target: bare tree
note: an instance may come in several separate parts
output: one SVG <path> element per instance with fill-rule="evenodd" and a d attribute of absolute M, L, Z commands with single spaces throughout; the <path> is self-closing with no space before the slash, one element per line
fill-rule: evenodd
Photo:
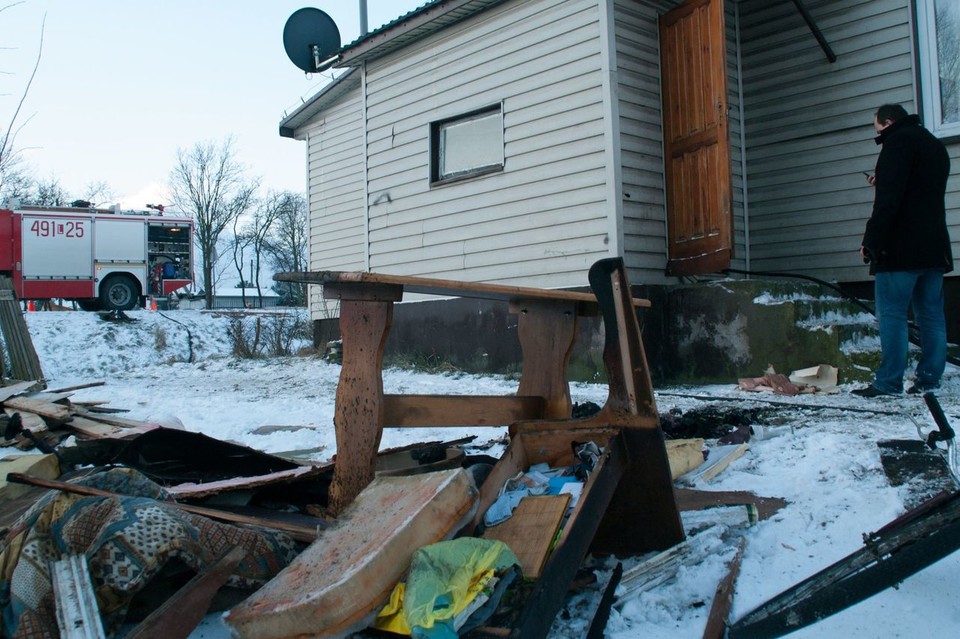
<path fill-rule="evenodd" d="M 241 288 L 241 301 L 246 308 L 246 290 L 248 283 L 244 278 L 243 270 L 245 263 L 245 257 L 246 249 L 250 246 L 251 240 L 250 236 L 246 228 L 240 228 L 240 217 L 233 219 L 233 237 L 231 243 L 233 262 L 235 268 L 238 276 L 238 287 Z"/>
<path fill-rule="evenodd" d="M 52 176 L 44 181 L 35 181 L 33 187 L 31 195 L 27 198 L 31 204 L 38 206 L 51 207 L 65 206 L 69 199 L 58 178 Z"/>
<path fill-rule="evenodd" d="M 212 142 L 197 142 L 191 150 L 178 149 L 176 164 L 170 175 L 170 186 L 173 204 L 183 211 L 191 214 L 195 220 L 196 242 L 201 255 L 203 284 L 207 309 L 212 308 L 216 246 L 221 233 L 238 217 L 248 210 L 251 205 L 258 186 L 258 180 L 246 178 L 243 166 L 236 160 L 232 140 L 228 138 L 219 145 Z"/>
<path fill-rule="evenodd" d="M 99 206 L 113 200 L 116 196 L 107 182 L 103 180 L 90 182 L 86 185 L 82 199 L 92 203 L 93 206 Z"/>
<path fill-rule="evenodd" d="M 24 175 L 20 166 L 20 150 L 15 143 L 18 134 L 31 118 L 29 116 L 21 122 L 21 112 L 39 67 L 42 55 L 45 24 L 45 14 L 41 26 L 39 42 L 36 60 L 26 84 L 5 128 L 0 131 L 0 195 L 15 197 L 10 193 L 11 189 L 7 182 L 11 181 L 21 186 Z M 23 2 L 13 2 L 0 7 L 1 13 Z"/>
<path fill-rule="evenodd" d="M 302 193 L 283 192 L 283 204 L 264 244 L 264 250 L 274 268 L 280 272 L 303 271 L 308 269 L 307 252 L 308 243 L 307 218 L 307 201 Z M 306 288 L 304 284 L 281 282 L 273 287 L 291 305 L 304 305 L 306 301 Z"/>
<path fill-rule="evenodd" d="M 259 202 L 256 208 L 248 231 L 251 241 L 251 247 L 253 251 L 254 269 L 253 282 L 257 290 L 257 295 L 262 306 L 262 291 L 260 279 L 260 273 L 262 264 L 267 258 L 269 239 L 275 225 L 286 213 L 292 205 L 291 198 L 296 196 L 288 192 L 281 192 L 271 191 L 266 197 Z"/>

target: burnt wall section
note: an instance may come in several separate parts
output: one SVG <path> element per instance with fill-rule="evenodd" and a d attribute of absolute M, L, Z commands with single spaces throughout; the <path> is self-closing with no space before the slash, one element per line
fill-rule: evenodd
<path fill-rule="evenodd" d="M 880 357 L 874 318 L 830 289 L 806 282 L 759 280 L 722 280 L 685 285 L 633 287 L 635 296 L 650 299 L 653 307 L 637 312 L 654 387 L 686 383 L 736 383 L 738 378 L 761 376 L 769 364 L 781 373 L 821 364 L 838 366 L 842 382 L 868 380 Z M 392 329 L 385 349 L 385 364 L 429 370 L 444 370 L 519 375 L 522 358 L 517 333 L 517 319 L 503 302 L 459 298 L 395 304 Z M 596 382 L 605 380 L 602 359 L 604 333 L 600 317 L 580 317 L 578 339 L 569 362 L 570 380 Z M 321 347 L 337 336 L 336 319 L 315 322 L 315 343 Z"/>

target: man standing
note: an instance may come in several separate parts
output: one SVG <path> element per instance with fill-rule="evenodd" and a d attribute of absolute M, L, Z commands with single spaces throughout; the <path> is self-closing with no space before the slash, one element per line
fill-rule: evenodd
<path fill-rule="evenodd" d="M 945 194 L 950 162 L 945 146 L 922 126 L 917 115 L 908 115 L 900 105 L 883 105 L 875 114 L 876 143 L 882 147 L 873 176 L 866 180 L 875 187 L 875 202 L 862 241 L 861 254 L 875 277 L 875 301 L 880 333 L 882 360 L 872 385 L 851 392 L 862 397 L 901 394 L 908 353 L 908 311 L 911 307 L 920 331 L 921 355 L 916 368 L 914 384 L 906 392 L 918 393 L 937 388 L 946 363 L 946 332 L 943 303 L 943 275 L 954 267 L 945 215 Z"/>

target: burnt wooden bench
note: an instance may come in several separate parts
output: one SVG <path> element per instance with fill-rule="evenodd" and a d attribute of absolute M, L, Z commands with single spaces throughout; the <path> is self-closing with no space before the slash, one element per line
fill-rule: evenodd
<path fill-rule="evenodd" d="M 627 555 L 668 548 L 684 537 L 635 309 L 650 306 L 648 301 L 632 297 L 621 258 L 599 260 L 588 272 L 592 293 L 561 291 L 360 272 L 279 273 L 274 279 L 322 285 L 324 298 L 339 300 L 343 359 L 334 416 L 338 452 L 329 500 L 332 512 L 342 511 L 375 476 L 375 462 L 383 427 L 509 425 L 511 444 L 480 489 L 479 509 L 465 531 L 474 531 L 505 480 L 541 461 L 553 466 L 572 464 L 572 444 L 591 440 L 606 450 L 534 582 L 525 582 L 524 604 L 506 618 L 494 619 L 492 625 L 473 631 L 472 637 L 544 638 L 586 551 Z M 517 394 L 509 396 L 393 395 L 383 394 L 382 373 L 383 351 L 391 324 L 393 307 L 405 292 L 453 297 L 468 297 L 506 301 L 518 318 L 518 332 L 523 358 Z M 578 317 L 602 315 L 605 337 L 603 359 L 609 390 L 603 409 L 591 416 L 573 420 L 567 372 L 569 357 L 576 338 Z"/>
<path fill-rule="evenodd" d="M 279 273 L 275 280 L 322 285 L 324 299 L 339 299 L 343 360 L 333 420 L 337 439 L 337 464 L 330 490 L 330 508 L 335 513 L 341 511 L 373 479 L 381 432 L 388 427 L 489 426 L 509 425 L 512 436 L 520 429 L 569 428 L 572 408 L 567 371 L 570 354 L 576 339 L 578 317 L 602 314 L 606 340 L 603 357 L 610 393 L 601 413 L 575 422 L 585 428 L 611 426 L 636 428 L 650 432 L 663 448 L 652 385 L 634 309 L 651 306 L 647 300 L 632 298 L 621 258 L 598 261 L 589 271 L 591 293 L 352 271 L 328 271 Z M 384 395 L 382 373 L 383 353 L 392 320 L 394 303 L 402 300 L 405 293 L 508 301 L 510 311 L 518 316 L 518 332 L 523 358 L 517 394 L 509 396 L 442 395 Z M 665 449 L 660 451 L 652 468 L 650 458 L 643 465 L 661 485 L 654 493 L 673 494 Z M 676 537 L 676 529 L 665 537 Z"/>

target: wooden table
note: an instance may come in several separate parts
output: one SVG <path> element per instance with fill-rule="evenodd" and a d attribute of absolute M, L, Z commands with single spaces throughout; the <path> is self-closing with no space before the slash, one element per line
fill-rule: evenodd
<path fill-rule="evenodd" d="M 672 483 L 635 308 L 650 306 L 647 300 L 632 298 L 621 258 L 599 260 L 590 270 L 589 279 L 593 293 L 552 290 L 362 272 L 321 271 L 277 274 L 276 280 L 323 285 L 323 298 L 339 300 L 343 363 L 337 392 L 334 420 L 337 443 L 337 461 L 330 490 L 330 510 L 335 514 L 342 511 L 375 476 L 375 462 L 383 427 L 510 425 L 511 435 L 519 429 L 570 428 L 572 422 L 588 428 L 612 426 L 638 429 L 642 459 L 634 459 L 624 490 L 634 485 L 618 502 L 629 511 L 652 507 L 651 516 L 669 520 L 654 536 L 671 542 L 652 540 L 651 545 L 665 547 L 684 537 L 672 493 Z M 383 351 L 391 325 L 394 303 L 403 299 L 404 292 L 454 297 L 465 297 L 507 301 L 511 312 L 518 315 L 518 332 L 523 358 L 517 394 L 509 396 L 384 395 L 382 380 Z M 576 339 L 579 316 L 602 314 L 605 331 L 604 361 L 609 387 L 609 396 L 600 414 L 571 422 L 572 405 L 567 377 L 569 357 Z M 622 536 L 622 520 L 618 530 L 610 529 L 611 539 Z"/>

